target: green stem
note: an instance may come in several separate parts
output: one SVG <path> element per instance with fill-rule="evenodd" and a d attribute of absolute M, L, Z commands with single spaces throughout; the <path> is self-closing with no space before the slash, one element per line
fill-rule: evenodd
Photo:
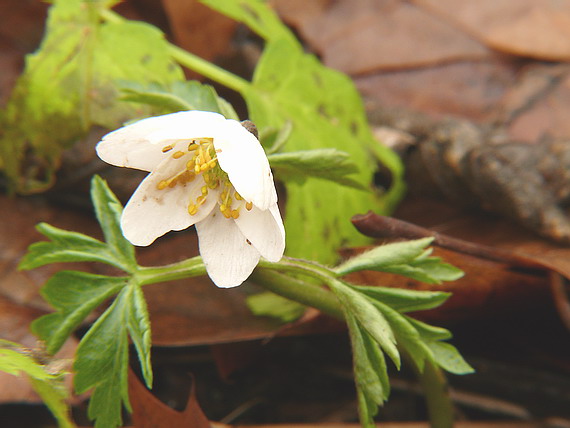
<path fill-rule="evenodd" d="M 251 86 L 250 82 L 195 55 L 171 43 L 167 42 L 170 55 L 179 63 L 184 66 L 211 80 L 216 82 L 242 94 Z M 101 9 L 100 14 L 101 18 L 108 22 L 115 23 L 120 23 L 126 21 L 123 17 L 113 11 L 106 9 Z"/>
<path fill-rule="evenodd" d="M 137 280 L 140 285 L 147 285 L 192 277 L 206 274 L 206 270 L 201 257 L 195 257 L 181 262 L 163 266 L 155 267 L 140 267 L 138 271 L 135 274 Z"/>
<path fill-rule="evenodd" d="M 320 286 L 297 280 L 293 278 L 265 268 L 258 268 L 253 273 L 252 278 L 256 283 L 262 286 L 266 289 L 286 298 L 293 300 L 305 305 L 313 307 L 331 316 L 340 320 L 345 320 L 339 302 L 333 294 Z"/>
<path fill-rule="evenodd" d="M 418 374 L 419 381 L 423 389 L 429 416 L 431 428 L 452 428 L 454 425 L 454 411 L 452 402 L 449 396 L 448 385 L 447 380 L 442 370 L 437 366 L 426 360 L 424 371 Z"/>

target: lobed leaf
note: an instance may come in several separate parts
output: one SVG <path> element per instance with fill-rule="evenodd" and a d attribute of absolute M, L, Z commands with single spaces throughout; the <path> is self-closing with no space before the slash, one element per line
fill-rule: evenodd
<path fill-rule="evenodd" d="M 138 355 L 144 380 L 148 388 L 152 388 L 153 380 L 151 361 L 151 326 L 146 301 L 141 288 L 137 283 L 131 284 L 132 290 L 131 298 L 129 301 L 130 306 L 128 322 L 128 330 Z"/>
<path fill-rule="evenodd" d="M 106 243 L 113 256 L 113 261 L 122 268 L 125 272 L 132 273 L 138 268 L 133 245 L 123 236 L 120 224 L 120 220 L 122 212 L 122 206 L 114 194 L 103 179 L 95 174 L 91 182 L 91 198 L 95 209 L 95 213 L 105 237 Z"/>
<path fill-rule="evenodd" d="M 368 190 L 360 183 L 349 176 L 359 171 L 358 168 L 350 159 L 348 153 L 331 148 L 273 154 L 267 156 L 272 168 L 277 172 L 277 177 L 285 181 L 291 181 L 300 183 L 304 183 L 308 177 L 320 178 L 346 186 L 355 188 L 361 190 Z"/>
<path fill-rule="evenodd" d="M 177 81 L 167 85 L 161 85 L 156 83 L 152 83 L 148 85 L 142 85 L 135 82 L 124 82 L 121 86 L 122 93 L 121 100 L 135 102 L 154 106 L 159 109 L 162 114 L 166 114 L 183 110 L 196 110 L 217 112 L 230 119 L 240 120 L 232 105 L 218 95 L 212 86 L 195 81 Z"/>
<path fill-rule="evenodd" d="M 32 331 L 47 343 L 47 349 L 50 354 L 57 352 L 69 336 L 93 310 L 107 299 L 120 291 L 127 283 L 128 278 L 122 277 L 111 277 L 76 271 L 60 271 L 50 278 L 40 292 L 45 300 L 53 306 L 58 312 L 46 315 L 35 320 L 32 324 Z"/>
<path fill-rule="evenodd" d="M 90 401 L 88 411 L 89 418 L 95 420 L 95 428 L 114 428 L 122 425 L 121 409 L 123 404 L 130 410 L 127 381 L 128 355 L 128 338 L 127 334 L 129 315 L 129 299 L 132 291 L 131 287 L 124 287 L 111 306 L 101 315 L 82 339 L 77 350 L 74 365 L 75 376 L 74 383 L 76 391 L 81 394 L 90 389 L 94 388 Z"/>
<path fill-rule="evenodd" d="M 424 239 L 392 243 L 378 246 L 370 250 L 355 256 L 335 268 L 335 271 L 340 275 L 345 275 L 349 273 L 364 270 L 375 270 L 382 271 L 389 266 L 410 264 L 418 257 L 422 255 L 425 249 L 433 240 L 433 238 L 422 238 Z"/>
<path fill-rule="evenodd" d="M 434 291 L 420 291 L 397 288 L 373 286 L 352 286 L 369 297 L 382 303 L 394 309 L 399 312 L 407 312 L 431 309 L 439 306 L 447 300 L 451 295 L 451 293 Z"/>

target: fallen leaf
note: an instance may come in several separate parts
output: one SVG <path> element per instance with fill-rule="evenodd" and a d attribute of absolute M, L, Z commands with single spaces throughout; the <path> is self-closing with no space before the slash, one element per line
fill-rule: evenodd
<path fill-rule="evenodd" d="M 407 2 L 393 1 L 378 2 L 373 0 L 355 3 L 350 1 L 337 1 L 312 7 L 306 12 L 305 2 L 296 2 L 292 4 L 287 0 L 276 2 L 277 9 L 286 21 L 298 28 L 301 34 L 315 51 L 319 53 L 326 65 L 352 75 L 370 73 L 374 71 L 417 67 L 461 60 L 480 60 L 489 57 L 489 52 L 484 46 L 445 21 L 422 10 Z"/>
<path fill-rule="evenodd" d="M 132 416 L 133 426 L 139 428 L 171 428 L 175 427 L 194 428 L 211 428 L 210 423 L 202 411 L 196 399 L 194 384 L 192 383 L 187 404 L 182 413 L 171 408 L 162 402 L 157 398 L 144 386 L 133 372 L 129 369 L 128 381 L 129 385 L 129 396 L 133 411 Z"/>
<path fill-rule="evenodd" d="M 450 115 L 465 117 L 477 122 L 487 121 L 494 116 L 493 109 L 505 94 L 515 76 L 516 66 L 502 61 L 462 62 L 400 72 L 388 72 L 354 78 L 356 85 L 372 106 L 376 104 L 393 107 L 403 107 L 424 112 L 434 117 L 442 117 Z"/>
<path fill-rule="evenodd" d="M 465 0 L 412 0 L 415 4 L 461 28 L 467 33 L 472 35 L 494 49 L 514 55 L 552 61 L 564 61 L 570 59 L 570 0 L 484 0 L 476 2 Z"/>

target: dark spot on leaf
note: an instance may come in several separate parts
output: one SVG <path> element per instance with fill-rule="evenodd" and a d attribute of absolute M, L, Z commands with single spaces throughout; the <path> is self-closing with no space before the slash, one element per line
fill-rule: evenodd
<path fill-rule="evenodd" d="M 146 65 L 144 64 L 148 64 L 152 59 L 152 56 L 150 55 L 144 55 L 141 59 L 141 64 Z"/>
<path fill-rule="evenodd" d="M 350 130 L 352 134 L 357 135 L 359 131 L 359 125 L 355 122 L 354 121 L 350 123 Z"/>
<path fill-rule="evenodd" d="M 313 73 L 313 78 L 315 82 L 316 86 L 321 87 L 323 86 L 323 82 L 321 76 L 317 73 Z"/>
<path fill-rule="evenodd" d="M 247 3 L 243 2 L 241 4 L 242 9 L 249 15 L 257 22 L 261 22 L 260 18 L 257 12 L 248 5 Z"/>

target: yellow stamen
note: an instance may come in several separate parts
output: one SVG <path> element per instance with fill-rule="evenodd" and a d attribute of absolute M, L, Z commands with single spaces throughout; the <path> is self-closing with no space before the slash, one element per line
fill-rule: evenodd
<path fill-rule="evenodd" d="M 207 186 L 203 186 L 201 189 L 202 195 L 206 196 L 208 193 L 208 188 Z"/>
<path fill-rule="evenodd" d="M 188 213 L 191 215 L 195 215 L 197 213 L 198 209 L 196 205 L 192 204 L 191 203 L 188 207 Z"/>
<path fill-rule="evenodd" d="M 225 218 L 231 218 L 231 210 L 227 209 L 221 213 L 223 214 Z"/>
<path fill-rule="evenodd" d="M 171 156 L 175 159 L 178 159 L 185 155 L 185 153 L 181 151 L 178 151 L 176 152 Z"/>
<path fill-rule="evenodd" d="M 221 204 L 219 207 L 219 208 L 221 212 L 225 212 L 226 211 L 228 207 L 224 204 Z"/>
<path fill-rule="evenodd" d="M 239 211 L 237 210 L 232 210 L 231 213 L 231 217 L 235 219 L 237 219 L 239 216 Z"/>
<path fill-rule="evenodd" d="M 243 199 L 239 193 L 237 192 L 236 191 L 234 195 L 236 199 L 236 200 L 240 201 L 243 200 Z"/>
<path fill-rule="evenodd" d="M 249 211 L 251 210 L 253 206 L 252 202 L 246 202 L 246 204 L 245 205 L 247 210 Z"/>
<path fill-rule="evenodd" d="M 171 145 L 167 145 L 162 148 L 162 152 L 165 153 L 173 149 L 173 146 Z"/>
<path fill-rule="evenodd" d="M 166 188 L 168 185 L 169 184 L 167 180 L 163 180 L 158 183 L 157 188 L 158 190 L 162 190 Z"/>

